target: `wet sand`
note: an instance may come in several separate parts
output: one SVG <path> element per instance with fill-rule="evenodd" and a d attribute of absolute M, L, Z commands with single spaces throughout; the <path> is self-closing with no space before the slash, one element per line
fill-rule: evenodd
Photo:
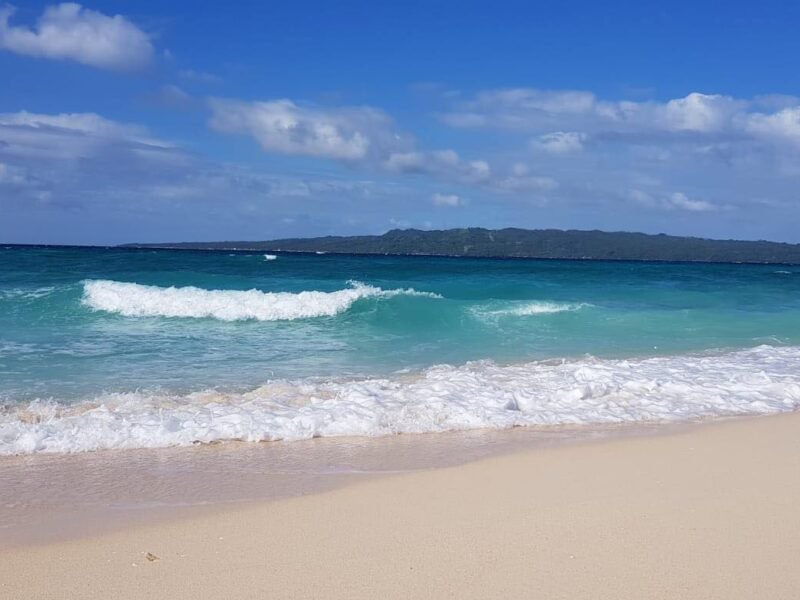
<path fill-rule="evenodd" d="M 800 413 L 779 416 L 727 421 L 662 435 L 533 448 L 450 467 L 414 471 L 353 482 L 339 488 L 297 497 L 216 506 L 203 510 L 175 507 L 172 516 L 147 524 L 131 524 L 120 529 L 32 545 L 10 546 L 0 551 L 0 598 L 354 598 L 531 597 L 554 598 L 800 598 L 800 510 Z"/>

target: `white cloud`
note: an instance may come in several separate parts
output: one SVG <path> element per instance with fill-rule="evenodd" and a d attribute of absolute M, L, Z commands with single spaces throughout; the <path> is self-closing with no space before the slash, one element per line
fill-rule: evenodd
<path fill-rule="evenodd" d="M 800 105 L 792 107 L 784 108 L 772 114 L 756 113 L 749 115 L 745 123 L 746 130 L 756 136 L 785 141 L 795 144 L 800 145 Z"/>
<path fill-rule="evenodd" d="M 584 143 L 587 137 L 584 133 L 559 131 L 541 135 L 532 141 L 532 146 L 543 150 L 552 154 L 566 154 L 581 151 Z"/>
<path fill-rule="evenodd" d="M 34 158 L 52 158 L 79 159 L 101 152 L 104 147 L 124 145 L 130 149 L 140 153 L 153 155 L 171 150 L 173 146 L 151 136 L 145 127 L 112 121 L 94 113 L 69 113 L 52 115 L 31 113 L 26 111 L 13 113 L 0 113 L 0 155 L 23 156 Z"/>
<path fill-rule="evenodd" d="M 458 195 L 454 194 L 447 194 L 435 193 L 432 197 L 432 201 L 434 205 L 438 206 L 447 207 L 457 207 L 462 205 L 462 200 Z"/>
<path fill-rule="evenodd" d="M 457 105 L 442 117 L 444 122 L 454 127 L 498 129 L 519 132 L 534 132 L 540 134 L 532 143 L 536 147 L 557 153 L 580 149 L 588 136 L 599 138 L 634 141 L 653 140 L 660 142 L 695 140 L 729 140 L 733 142 L 754 141 L 772 143 L 800 143 L 800 99 L 786 96 L 766 96 L 747 100 L 716 94 L 691 93 L 686 96 L 662 102 L 605 101 L 588 92 L 513 89 L 484 92 Z"/>
<path fill-rule="evenodd" d="M 692 212 L 704 212 L 720 210 L 722 207 L 704 200 L 691 199 L 681 192 L 677 192 L 670 195 L 669 200 L 670 205 L 676 208 Z"/>
<path fill-rule="evenodd" d="M 656 105 L 655 110 L 656 115 L 663 116 L 663 127 L 668 130 L 677 131 L 714 132 L 723 130 L 729 126 L 731 118 L 743 107 L 742 103 L 726 96 L 691 93 L 685 97 L 668 101 L 663 107 Z"/>
<path fill-rule="evenodd" d="M 455 127 L 492 127 L 499 126 L 513 128 L 519 125 L 525 125 L 530 115 L 537 113 L 541 119 L 553 114 L 566 115 L 573 115 L 585 113 L 592 110 L 596 103 L 595 96 L 589 92 L 577 91 L 559 91 L 524 88 L 493 90 L 479 93 L 472 101 L 468 101 L 460 110 L 444 114 L 444 121 Z"/>
<path fill-rule="evenodd" d="M 63 3 L 47 7 L 39 18 L 34 28 L 10 25 L 9 21 L 16 10 L 8 5 L 0 8 L 0 47 L 22 55 L 61 60 L 70 60 L 101 69 L 126 71 L 144 68 L 151 62 L 154 50 L 148 35 L 121 15 L 108 16 L 73 3 Z"/>
<path fill-rule="evenodd" d="M 390 211 L 406 209 L 411 190 L 397 185 L 384 185 L 366 179 L 309 173 L 303 176 L 286 176 L 208 160 L 181 151 L 176 145 L 156 139 L 144 126 L 113 121 L 92 113 L 50 115 L 21 112 L 0 115 L 0 229 L 7 239 L 50 240 L 88 241 L 102 239 L 109 242 L 142 239 L 197 239 L 210 235 L 237 235 L 279 237 L 281 233 L 327 233 L 332 226 L 355 214 L 366 222 L 383 224 Z M 85 224 L 94 222 L 105 223 L 99 232 Z M 39 225 L 50 222 L 49 234 Z M 105 230 L 105 224 L 112 222 L 116 229 Z"/>
<path fill-rule="evenodd" d="M 249 135 L 256 139 L 265 150 L 282 154 L 311 156 L 346 161 L 362 161 L 387 155 L 393 149 L 407 145 L 403 137 L 393 131 L 391 119 L 382 111 L 368 107 L 321 108 L 300 106 L 287 99 L 262 102 L 245 102 L 233 100 L 213 99 L 210 104 L 213 114 L 209 125 L 218 132 Z"/>
<path fill-rule="evenodd" d="M 697 213 L 708 212 L 712 212 L 732 209 L 731 205 L 723 205 L 717 204 L 703 200 L 689 198 L 685 193 L 680 192 L 676 192 L 669 194 L 655 194 L 636 189 L 630 191 L 629 195 L 632 200 L 637 203 L 647 207 L 668 210 L 678 210 Z"/>
<path fill-rule="evenodd" d="M 255 138 L 264 150 L 276 153 L 330 159 L 358 165 L 370 170 L 397 175 L 420 175 L 458 184 L 487 188 L 495 186 L 492 168 L 486 160 L 464 158 L 452 149 L 426 150 L 415 149 L 413 138 L 397 132 L 390 117 L 381 111 L 370 107 L 341 107 L 327 108 L 304 106 L 287 99 L 261 102 L 247 102 L 225 99 L 213 99 L 209 101 L 212 110 L 211 128 L 221 133 L 242 134 Z"/>
<path fill-rule="evenodd" d="M 419 151 L 391 153 L 382 165 L 389 171 L 400 174 L 423 174 L 470 184 L 478 184 L 488 181 L 491 176 L 491 167 L 485 160 L 464 160 L 454 151 L 450 149 L 424 152 Z"/>
<path fill-rule="evenodd" d="M 10 207 L 35 200 L 34 206 L 59 208 L 70 211 L 79 210 L 93 201 L 109 201 L 134 188 L 141 191 L 147 183 L 186 169 L 190 158 L 171 144 L 155 138 L 142 126 L 114 121 L 93 113 L 42 114 L 21 111 L 14 113 L 0 113 L 0 187 L 4 187 L 0 202 Z M 133 201 L 146 203 L 148 198 L 143 195 Z"/>
<path fill-rule="evenodd" d="M 415 152 L 406 152 L 392 153 L 385 161 L 384 166 L 390 171 L 398 173 L 425 173 L 429 172 L 429 166 L 425 153 L 413 151 Z"/>
<path fill-rule="evenodd" d="M 491 192 L 504 194 L 539 192 L 552 192 L 560 187 L 559 182 L 550 177 L 531 174 L 529 168 L 521 163 L 513 164 L 506 175 L 495 173 L 487 161 L 479 160 L 464 160 L 454 150 L 440 150 L 438 151 L 393 153 L 384 163 L 384 168 L 391 172 L 401 174 L 421 174 L 474 187 Z"/>

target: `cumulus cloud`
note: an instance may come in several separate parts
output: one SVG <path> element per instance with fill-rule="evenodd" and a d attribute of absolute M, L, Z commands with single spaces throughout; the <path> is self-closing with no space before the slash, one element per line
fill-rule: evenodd
<path fill-rule="evenodd" d="M 552 189 L 558 185 L 551 179 L 532 177 L 498 179 L 488 160 L 464 158 L 453 149 L 417 149 L 412 137 L 398 132 L 391 118 L 382 111 L 369 107 L 339 107 L 329 108 L 301 105 L 288 99 L 257 102 L 247 102 L 225 99 L 213 99 L 209 101 L 212 111 L 210 127 L 221 133 L 247 135 L 257 140 L 263 149 L 269 152 L 329 159 L 360 166 L 374 173 L 409 176 L 421 176 L 457 184 L 504 192 Z"/>
<path fill-rule="evenodd" d="M 535 146 L 555 153 L 580 149 L 588 136 L 607 139 L 640 141 L 654 138 L 660 141 L 712 140 L 753 141 L 773 143 L 787 142 L 800 144 L 800 98 L 768 96 L 746 100 L 718 94 L 693 93 L 663 102 L 649 101 L 642 102 L 601 100 L 590 92 L 514 89 L 484 92 L 458 105 L 442 116 L 445 123 L 455 127 L 501 129 L 517 132 L 536 132 L 540 135 L 532 142 Z"/>
<path fill-rule="evenodd" d="M 213 99 L 209 101 L 212 111 L 210 127 L 221 133 L 239 134 L 251 136 L 267 151 L 281 154 L 307 156 L 334 160 L 364 167 L 373 172 L 398 175 L 419 175 L 464 185 L 490 187 L 493 183 L 493 167 L 485 160 L 464 158 L 452 149 L 425 150 L 416 149 L 413 138 L 397 131 L 391 118 L 382 111 L 369 107 L 342 107 L 328 108 L 304 106 L 287 99 L 261 102 L 247 102 L 223 99 Z"/>
<path fill-rule="evenodd" d="M 728 96 L 692 93 L 683 98 L 673 99 L 662 106 L 655 104 L 650 112 L 640 107 L 633 107 L 633 112 L 641 112 L 645 123 L 652 118 L 654 126 L 663 128 L 669 131 L 715 132 L 724 130 L 732 125 L 732 118 L 744 107 L 743 103 Z"/>
<path fill-rule="evenodd" d="M 382 111 L 369 107 L 355 107 L 325 108 L 301 106 L 288 99 L 260 102 L 247 102 L 223 99 L 212 99 L 210 103 L 212 114 L 210 125 L 217 132 L 248 135 L 256 139 L 265 150 L 282 154 L 318 157 L 344 161 L 363 161 L 385 156 L 394 148 L 400 148 L 406 145 L 404 138 L 393 130 L 391 119 Z"/>
<path fill-rule="evenodd" d="M 435 193 L 432 197 L 432 201 L 434 205 L 444 207 L 460 207 L 463 203 L 461 199 L 458 195 L 454 194 L 447 194 Z"/>
<path fill-rule="evenodd" d="M 440 117 L 450 126 L 505 133 L 512 150 L 506 150 L 505 157 L 536 166 L 532 173 L 524 164 L 512 165 L 505 176 L 493 175 L 491 190 L 519 197 L 554 200 L 574 206 L 607 206 L 612 213 L 615 202 L 630 203 L 631 214 L 647 215 L 647 210 L 672 211 L 677 219 L 679 214 L 720 218 L 718 222 L 742 229 L 748 227 L 739 215 L 745 214 L 758 198 L 785 199 L 794 197 L 800 170 L 800 97 L 768 95 L 742 99 L 731 95 L 695 93 L 662 101 L 607 100 L 590 92 L 525 89 L 488 91 L 449 101 L 450 109 Z M 762 215 L 751 226 L 770 218 Z M 523 136 L 529 138 L 526 157 Z M 718 200 L 708 197 L 708 190 L 713 190 Z M 495 171 L 502 172 L 502 164 L 493 164 Z M 620 190 L 640 190 L 632 195 Z M 714 223 L 721 230 L 727 226 Z"/>
<path fill-rule="evenodd" d="M 126 71 L 142 69 L 150 63 L 154 52 L 150 37 L 130 21 L 121 15 L 109 16 L 83 7 L 74 3 L 64 3 L 46 7 L 33 28 L 9 23 L 16 9 L 8 5 L 0 7 L 0 48 L 23 55 L 60 60 L 71 60 L 90 66 L 103 69 Z"/>
<path fill-rule="evenodd" d="M 118 122 L 93 113 L 44 114 L 22 112 L 0 114 L 0 236 L 6 241 L 93 242 L 110 243 L 128 241 L 218 238 L 243 236 L 255 239 L 347 230 L 356 233 L 356 227 L 383 225 L 390 211 L 405 210 L 412 191 L 398 184 L 384 185 L 365 178 L 308 172 L 301 176 L 290 176 L 212 161 L 184 151 L 179 145 L 157 137 L 142 125 Z"/>
<path fill-rule="evenodd" d="M 747 131 L 757 136 L 775 140 L 785 141 L 800 147 L 800 103 L 796 106 L 784 108 L 771 114 L 759 113 L 750 114 L 744 125 Z"/>

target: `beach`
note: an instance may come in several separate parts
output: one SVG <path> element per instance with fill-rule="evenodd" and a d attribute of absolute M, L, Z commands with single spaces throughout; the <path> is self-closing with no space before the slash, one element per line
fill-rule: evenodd
<path fill-rule="evenodd" d="M 234 3 L 224 10 L 204 2 L 0 2 L 0 169 L 0 600 L 136 600 L 287 599 L 800 600 L 800 228 L 800 80 L 792 77 L 800 51 L 800 1 L 775 6 L 621 3 L 346 2 Z"/>
<path fill-rule="evenodd" d="M 2 249 L 0 265 L 0 598 L 402 598 L 795 598 L 800 596 L 800 520 L 796 508 L 800 495 L 800 269 L 770 265 L 646 263 L 274 254 L 135 249 L 18 247 Z"/>
<path fill-rule="evenodd" d="M 159 521 L 71 539 L 6 548 L 0 557 L 0 596 L 10 598 L 358 598 L 441 597 L 642 598 L 793 598 L 799 597 L 800 515 L 800 413 L 729 420 L 660 435 L 570 444 L 500 455 L 462 465 L 369 479 L 321 493 L 197 512 L 187 509 Z"/>

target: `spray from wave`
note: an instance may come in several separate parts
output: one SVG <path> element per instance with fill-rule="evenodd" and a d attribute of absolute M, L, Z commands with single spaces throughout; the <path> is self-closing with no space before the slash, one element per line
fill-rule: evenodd
<path fill-rule="evenodd" d="M 295 440 L 326 436 L 365 436 L 524 426 L 585 425 L 677 421 L 726 416 L 783 412 L 800 409 L 800 347 L 762 347 L 713 355 L 682 355 L 631 360 L 604 360 L 591 358 L 557 362 L 536 362 L 505 366 L 485 361 L 456 366 L 440 365 L 415 374 L 356 380 L 276 380 L 247 393 L 200 392 L 182 396 L 144 393 L 111 394 L 73 405 L 44 400 L 0 407 L 0 455 L 78 452 L 91 450 L 179 446 L 228 440 L 251 441 Z"/>
<path fill-rule="evenodd" d="M 246 291 L 208 290 L 195 287 L 162 287 L 104 280 L 84 281 L 83 303 L 94 310 L 108 312 L 130 317 L 162 317 L 211 318 L 227 321 L 250 320 L 269 321 L 290 320 L 316 317 L 333 316 L 347 310 L 358 300 L 368 298 L 389 298 L 401 295 L 442 298 L 436 294 L 408 289 L 386 290 L 354 281 L 349 282 L 349 288 L 332 292 L 306 291 L 297 293 L 283 292 L 264 292 L 254 289 Z"/>

